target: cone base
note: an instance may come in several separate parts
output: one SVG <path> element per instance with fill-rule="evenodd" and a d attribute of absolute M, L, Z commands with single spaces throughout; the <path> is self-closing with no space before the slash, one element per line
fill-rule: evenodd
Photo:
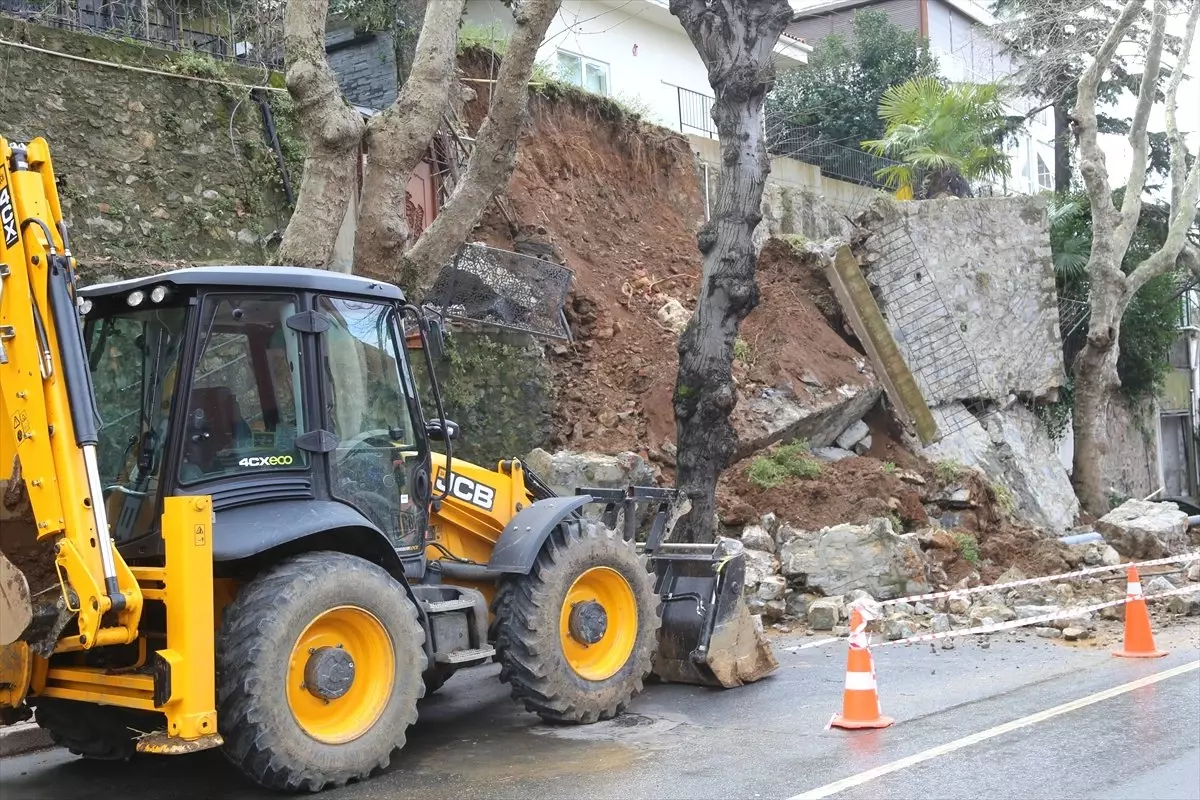
<path fill-rule="evenodd" d="M 1164 657 L 1170 654 L 1166 651 L 1159 651 L 1155 650 L 1146 652 L 1120 651 L 1113 651 L 1111 656 L 1123 658 L 1142 658 L 1144 659 Z"/>
<path fill-rule="evenodd" d="M 842 715 L 836 715 L 831 724 L 831 726 L 846 729 L 865 729 L 884 728 L 890 726 L 894 723 L 894 719 L 885 716 L 881 716 L 874 720 L 851 720 L 847 719 Z"/>

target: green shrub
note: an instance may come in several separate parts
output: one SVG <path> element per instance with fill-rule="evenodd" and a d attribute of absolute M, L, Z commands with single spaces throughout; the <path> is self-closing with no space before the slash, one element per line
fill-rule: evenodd
<path fill-rule="evenodd" d="M 949 483 L 958 480 L 966 470 L 960 462 L 950 459 L 935 464 L 934 471 L 936 479 L 943 483 Z"/>
<path fill-rule="evenodd" d="M 821 463 L 811 456 L 807 443 L 800 442 L 781 446 L 768 454 L 755 457 L 747 468 L 746 474 L 749 481 L 759 488 L 768 489 L 781 485 L 790 477 L 803 478 L 813 478 L 821 475 Z"/>
<path fill-rule="evenodd" d="M 979 543 L 977 539 L 973 534 L 965 532 L 958 532 L 952 535 L 962 557 L 971 564 L 977 568 L 980 563 L 980 556 Z"/>

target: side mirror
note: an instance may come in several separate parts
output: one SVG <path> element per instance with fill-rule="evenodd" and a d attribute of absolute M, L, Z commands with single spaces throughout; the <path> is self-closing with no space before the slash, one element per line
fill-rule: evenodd
<path fill-rule="evenodd" d="M 426 339 L 428 344 L 430 357 L 432 361 L 442 361 L 445 357 L 445 341 L 443 328 L 440 320 L 426 317 L 424 321 L 426 328 Z"/>
<path fill-rule="evenodd" d="M 448 441 L 458 439 L 461 430 L 459 425 L 455 422 L 450 420 L 433 420 L 426 423 L 426 434 L 429 439 L 435 441 Z"/>

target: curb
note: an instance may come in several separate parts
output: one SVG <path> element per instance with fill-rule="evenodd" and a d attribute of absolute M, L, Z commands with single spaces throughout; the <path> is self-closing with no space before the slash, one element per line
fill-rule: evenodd
<path fill-rule="evenodd" d="M 18 724 L 0 727 L 0 758 L 11 757 L 53 748 L 54 744 L 48 731 L 39 727 L 35 722 L 24 722 Z"/>

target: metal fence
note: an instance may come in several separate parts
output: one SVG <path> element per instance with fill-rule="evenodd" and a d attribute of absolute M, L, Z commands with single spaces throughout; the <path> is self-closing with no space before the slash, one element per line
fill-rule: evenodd
<path fill-rule="evenodd" d="M 282 3 L 270 0 L 249 4 L 236 4 L 227 0 L 181 0 L 176 4 L 167 0 L 0 0 L 0 14 L 32 21 L 43 26 L 84 32 L 118 40 L 138 42 L 173 51 L 196 51 L 212 57 L 271 67 L 281 67 L 283 63 Z"/>
<path fill-rule="evenodd" d="M 679 119 L 679 130 L 683 133 L 691 133 L 712 138 L 717 138 L 716 128 L 711 116 L 713 97 L 680 87 L 676 87 Z"/>
<path fill-rule="evenodd" d="M 877 176 L 879 170 L 900 163 L 893 160 L 868 153 L 862 150 L 835 143 L 823 136 L 817 128 L 798 124 L 785 118 L 768 117 L 767 122 L 768 147 L 772 155 L 788 157 L 818 166 L 825 175 L 872 188 L 886 189 L 884 181 Z"/>

